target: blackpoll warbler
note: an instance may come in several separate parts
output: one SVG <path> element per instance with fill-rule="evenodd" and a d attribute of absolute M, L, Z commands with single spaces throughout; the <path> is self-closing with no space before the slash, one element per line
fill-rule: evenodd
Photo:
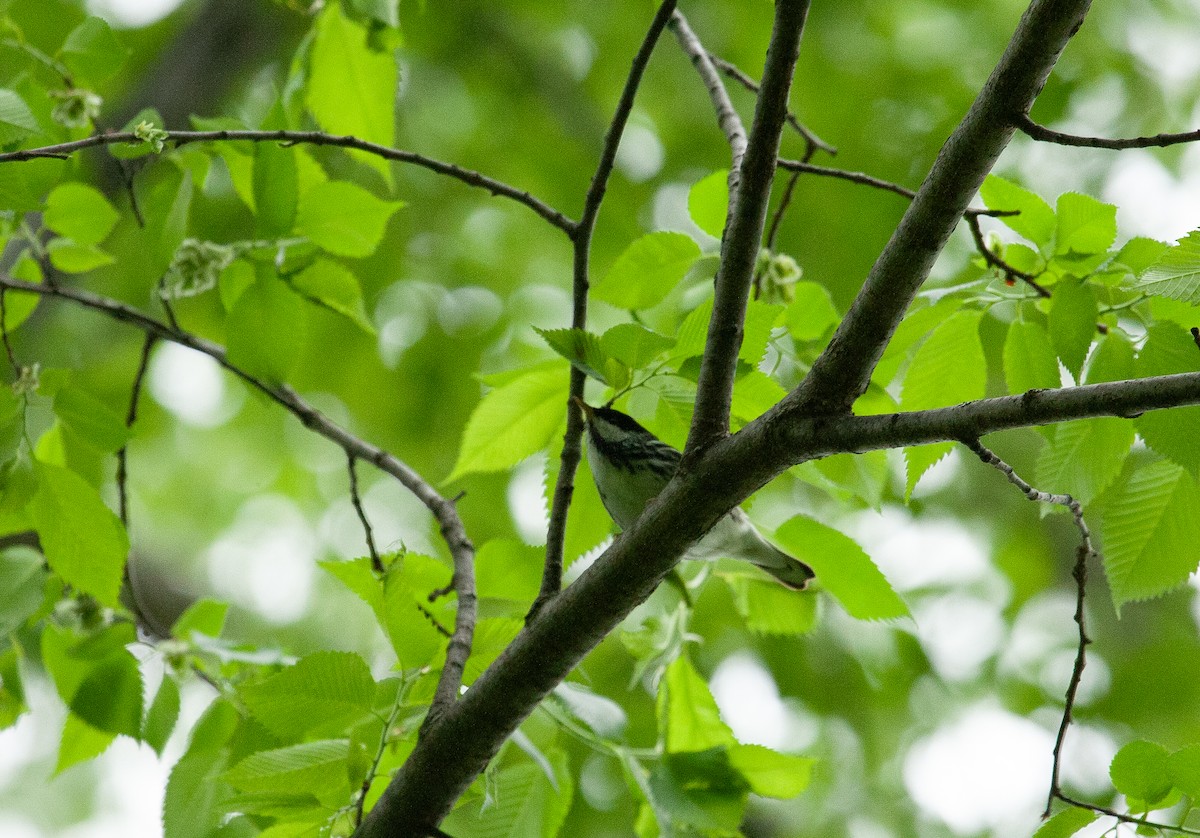
<path fill-rule="evenodd" d="M 608 407 L 592 407 L 575 398 L 577 405 L 583 410 L 587 427 L 586 446 L 588 460 L 600 496 L 607 511 L 622 530 L 630 528 L 649 502 L 661 492 L 676 470 L 682 456 L 679 451 L 660 440 L 628 415 Z M 687 559 L 712 560 L 724 557 L 747 561 L 763 569 L 789 588 L 802 590 L 815 575 L 809 566 L 779 550 L 763 538 L 743 511 L 735 507 L 684 554 Z"/>

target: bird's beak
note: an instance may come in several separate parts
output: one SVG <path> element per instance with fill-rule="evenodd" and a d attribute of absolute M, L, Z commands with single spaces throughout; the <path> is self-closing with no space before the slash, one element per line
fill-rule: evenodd
<path fill-rule="evenodd" d="M 593 417 L 594 408 L 593 408 L 577 396 L 572 396 L 571 399 L 580 409 L 583 413 L 586 421 L 591 421 Z"/>

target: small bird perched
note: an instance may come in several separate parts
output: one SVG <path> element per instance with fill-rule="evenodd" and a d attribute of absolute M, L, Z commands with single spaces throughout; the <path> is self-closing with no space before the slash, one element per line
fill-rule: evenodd
<path fill-rule="evenodd" d="M 587 457 L 599 493 L 606 510 L 623 531 L 630 528 L 650 501 L 659 494 L 676 471 L 682 457 L 679 451 L 660 440 L 627 414 L 608 407 L 592 407 L 576 397 L 575 402 L 584 413 L 587 430 Z M 736 507 L 714 525 L 684 556 L 689 559 L 710 560 L 726 557 L 746 561 L 763 569 L 788 588 L 802 590 L 815 575 L 809 566 L 776 548 L 761 536 L 742 509 Z"/>

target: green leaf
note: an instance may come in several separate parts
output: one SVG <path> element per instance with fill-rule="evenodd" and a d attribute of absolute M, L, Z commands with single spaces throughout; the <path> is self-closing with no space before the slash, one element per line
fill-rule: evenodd
<path fill-rule="evenodd" d="M 244 291 L 255 283 L 255 269 L 251 263 L 243 259 L 236 259 L 221 272 L 218 278 L 218 290 L 222 305 L 227 312 L 231 310 L 238 299 Z"/>
<path fill-rule="evenodd" d="M 229 603 L 203 598 L 192 603 L 176 621 L 171 630 L 172 636 L 188 640 L 193 632 L 213 638 L 219 637 L 223 629 L 229 607 Z"/>
<path fill-rule="evenodd" d="M 492 794 L 482 802 L 470 801 L 457 808 L 441 826 L 450 834 L 479 836 L 489 838 L 552 838 L 559 834 L 574 796 L 572 773 L 565 753 L 557 747 L 548 750 L 546 756 L 553 774 L 552 780 L 536 762 L 525 761 L 504 767 L 491 776 Z"/>
<path fill-rule="evenodd" d="M 83 245 L 98 245 L 109 235 L 119 219 L 119 213 L 99 191 L 83 183 L 69 182 L 57 186 L 48 196 L 43 221 L 48 228 Z"/>
<path fill-rule="evenodd" d="M 1099 814 L 1086 809 L 1072 807 L 1058 813 L 1043 824 L 1034 835 L 1033 838 L 1069 838 L 1098 819 Z"/>
<path fill-rule="evenodd" d="M 475 560 L 477 593 L 481 602 L 481 611 L 485 600 L 505 600 L 518 604 L 519 616 L 523 616 L 529 604 L 537 595 L 540 585 L 544 548 L 527 546 L 516 539 L 490 539 L 477 549 Z"/>
<path fill-rule="evenodd" d="M 1123 485 L 1117 486 L 1102 522 L 1105 567 L 1116 606 L 1157 596 L 1184 583 L 1189 575 L 1196 570 L 1198 558 L 1194 548 L 1200 541 L 1200 502 L 1195 481 L 1180 467 L 1173 463 L 1159 461 L 1140 467 L 1131 474 Z"/>
<path fill-rule="evenodd" d="M 578 369 L 601 383 L 620 386 L 609 380 L 606 371 L 609 361 L 614 361 L 602 347 L 600 338 L 594 334 L 581 329 L 562 329 L 546 330 L 535 328 L 535 330 L 551 348 Z M 628 369 L 624 376 L 628 379 Z"/>
<path fill-rule="evenodd" d="M 1172 247 L 1158 240 L 1141 237 L 1134 237 L 1125 243 L 1113 258 L 1114 264 L 1126 266 L 1135 277 L 1140 277 L 1149 268 L 1157 263 Z"/>
<path fill-rule="evenodd" d="M 143 697 L 142 680 L 136 659 L 124 649 L 108 657 L 91 671 L 75 691 L 70 703 L 72 712 L 95 729 L 114 734 L 123 734 L 137 738 L 142 730 Z"/>
<path fill-rule="evenodd" d="M 1172 785 L 1167 769 L 1167 750 L 1156 743 L 1144 740 L 1136 740 L 1125 745 L 1117 752 L 1110 765 L 1110 776 L 1116 789 L 1128 797 L 1135 798 L 1148 804 L 1153 804 L 1163 799 L 1170 792 Z"/>
<path fill-rule="evenodd" d="M 1011 323 L 1004 346 L 1003 357 L 1006 382 L 1010 393 L 1018 394 L 1035 389 L 1057 389 L 1061 383 L 1056 355 L 1045 328 L 1037 322 L 1019 321 Z"/>
<path fill-rule="evenodd" d="M 534 370 L 486 394 L 476 407 L 467 423 L 457 463 L 447 481 L 452 481 L 470 473 L 500 471 L 507 469 L 546 446 L 565 418 L 568 380 L 561 368 Z"/>
<path fill-rule="evenodd" d="M 350 0 L 351 7 L 360 14 L 391 27 L 399 26 L 399 0 Z"/>
<path fill-rule="evenodd" d="M 1104 417 L 1063 423 L 1055 427 L 1049 443 L 1040 453 L 1036 473 L 1036 483 L 1047 491 L 1070 494 L 1084 506 L 1100 495 L 1118 475 L 1134 441 L 1134 429 L 1132 423 L 1124 419 Z"/>
<path fill-rule="evenodd" d="M 369 335 L 375 335 L 375 330 L 366 311 L 358 278 L 344 266 L 325 259 L 318 259 L 310 266 L 288 279 L 294 290 L 318 304 L 345 317 Z"/>
<path fill-rule="evenodd" d="M 1078 254 L 1083 255 L 1104 253 L 1114 244 L 1117 232 L 1115 206 L 1101 202 L 1087 195 L 1069 192 L 1060 195 L 1057 204 L 1057 231 L 1055 252 L 1059 254 Z"/>
<path fill-rule="evenodd" d="M 752 300 L 747 307 L 743 329 L 743 339 L 739 354 L 739 359 L 755 366 L 762 362 L 773 330 L 779 322 L 785 308 L 781 305 L 768 303 L 758 300 Z"/>
<path fill-rule="evenodd" d="M 267 276 L 260 278 L 240 295 L 226 318 L 229 361 L 250 373 L 275 382 L 284 381 L 295 365 L 305 341 L 304 303 L 282 280 Z"/>
<path fill-rule="evenodd" d="M 636 323 L 622 323 L 607 330 L 600 338 L 600 347 L 604 352 L 632 369 L 642 369 L 675 344 L 673 340 L 650 330 Z"/>
<path fill-rule="evenodd" d="M 951 317 L 962 305 L 962 298 L 950 294 L 931 305 L 927 304 L 908 312 L 897 328 L 883 355 L 872 374 L 872 382 L 882 388 L 886 388 L 909 359 L 914 347 L 924 342 L 938 326 Z M 924 301 L 918 300 L 914 305 Z"/>
<path fill-rule="evenodd" d="M 691 237 L 677 232 L 660 231 L 647 234 L 635 240 L 617 259 L 604 277 L 592 287 L 595 297 L 618 307 L 633 310 L 650 308 L 660 303 L 683 278 L 701 254 L 699 247 Z"/>
<path fill-rule="evenodd" d="M 61 738 L 55 769 L 56 774 L 61 772 L 77 764 L 91 760 L 104 752 L 116 737 L 115 733 L 96 729 L 72 713 L 68 713 Z"/>
<path fill-rule="evenodd" d="M 1174 787 L 1193 799 L 1200 797 L 1200 744 L 1192 744 L 1171 753 L 1166 762 L 1167 773 Z"/>
<path fill-rule="evenodd" d="M 828 290 L 820 284 L 809 281 L 801 281 L 792 286 L 793 298 L 787 307 L 783 322 L 794 339 L 802 341 L 815 341 L 824 337 L 831 327 L 837 324 L 839 316 Z"/>
<path fill-rule="evenodd" d="M 797 594 L 774 581 L 764 579 L 760 574 L 720 572 L 719 576 L 727 582 L 733 591 L 735 607 L 745 622 L 747 629 L 759 635 L 796 636 L 808 633 L 815 626 L 817 614 L 817 597 Z"/>
<path fill-rule="evenodd" d="M 849 537 L 817 521 L 802 515 L 791 518 L 775 533 L 779 542 L 791 554 L 812 566 L 822 588 L 829 591 L 853 617 L 866 620 L 892 619 L 910 615 L 908 608 L 862 548 Z"/>
<path fill-rule="evenodd" d="M 310 73 L 305 96 L 307 107 L 320 126 L 330 133 L 345 134 L 386 146 L 395 145 L 395 106 L 398 74 L 396 60 L 391 52 L 375 52 L 369 48 L 367 30 L 343 16 L 340 3 L 328 3 L 317 20 L 310 53 Z M 363 152 L 351 151 L 351 155 L 382 173 L 390 182 L 390 168 L 387 160 Z"/>
<path fill-rule="evenodd" d="M 900 405 L 904 412 L 951 405 L 980 398 L 985 394 L 986 364 L 979 336 L 979 324 L 983 313 L 976 311 L 958 311 L 940 324 L 917 351 L 905 376 Z M 952 443 L 905 448 L 907 468 L 906 497 L 910 496 L 921 476 L 952 449 Z"/>
<path fill-rule="evenodd" d="M 775 379 L 755 369 L 736 378 L 731 405 L 731 413 L 734 418 L 742 422 L 749 422 L 755 419 L 773 407 L 786 396 L 787 392 Z"/>
<path fill-rule="evenodd" d="M 1193 304 L 1200 302 L 1200 230 L 1194 230 L 1172 247 L 1146 270 L 1133 288 L 1144 293 L 1189 302 Z"/>
<path fill-rule="evenodd" d="M 718 239 L 722 237 L 727 216 L 729 201 L 728 180 L 729 170 L 721 170 L 708 175 L 695 183 L 688 192 L 688 211 L 694 223 L 707 234 Z"/>
<path fill-rule="evenodd" d="M 172 767 L 167 784 L 163 804 L 163 838 L 213 838 L 225 815 L 222 805 L 230 790 L 220 779 L 228 766 L 229 750 L 225 748 L 213 751 L 190 751 Z"/>
<path fill-rule="evenodd" d="M 346 784 L 346 765 L 349 743 L 347 738 L 309 742 L 251 754 L 224 773 L 222 779 L 236 788 L 247 791 L 302 793 L 320 791 Z"/>
<path fill-rule="evenodd" d="M 143 234 L 147 247 L 151 275 L 158 278 L 167 271 L 186 236 L 192 200 L 194 193 L 194 182 L 190 171 L 182 171 L 175 166 L 167 164 L 153 167 L 150 178 L 146 179 L 146 193 L 140 200 L 146 223 Z M 141 175 L 138 182 L 142 182 L 146 175 Z"/>
<path fill-rule="evenodd" d="M 681 655 L 668 667 L 658 695 L 660 726 L 666 729 L 666 752 L 671 753 L 704 751 L 710 748 L 735 745 L 736 741 L 727 725 L 721 720 L 719 711 L 707 685 L 695 669 L 686 655 Z"/>
<path fill-rule="evenodd" d="M 729 749 L 729 759 L 731 766 L 744 776 L 753 792 L 760 795 L 780 799 L 790 799 L 801 793 L 809 784 L 815 759 L 782 754 L 760 745 L 739 744 Z"/>
<path fill-rule="evenodd" d="M 328 732 L 339 732 L 357 722 L 372 711 L 376 686 L 368 667 L 361 657 L 352 653 L 323 651 L 310 654 L 291 666 L 264 681 L 242 687 L 239 694 L 254 717 L 283 741 L 298 741 L 302 735 L 315 728 Z"/>
<path fill-rule="evenodd" d="M 1055 215 L 1048 203 L 1039 196 L 1009 181 L 990 174 L 981 187 L 980 194 L 987 207 L 992 210 L 1017 211 L 1017 215 L 1002 216 L 999 220 L 1015 232 L 1042 248 L 1048 245 L 1055 231 Z"/>
<path fill-rule="evenodd" d="M 57 269 L 65 273 L 80 274 L 114 263 L 115 260 L 113 256 L 93 245 L 86 245 L 64 238 L 56 238 L 49 242 L 47 249 L 51 264 Z"/>
<path fill-rule="evenodd" d="M 86 19 L 69 33 L 60 52 L 62 60 L 76 77 L 75 81 L 93 83 L 105 81 L 120 70 L 129 54 L 129 49 L 122 44 L 104 20 L 93 16 Z"/>
<path fill-rule="evenodd" d="M 1055 286 L 1049 316 L 1051 340 L 1062 363 L 1078 380 L 1085 359 L 1096 332 L 1098 309 L 1092 288 L 1082 281 L 1067 277 Z"/>
<path fill-rule="evenodd" d="M 126 144 L 116 144 L 107 146 L 109 153 L 120 159 L 133 159 L 150 156 L 157 153 L 155 143 L 143 140 L 150 132 L 164 130 L 164 122 L 160 113 L 155 108 L 144 108 L 123 125 L 119 133 L 132 133 L 137 138 Z M 144 216 L 149 220 L 151 216 Z"/>
<path fill-rule="evenodd" d="M 0 637 L 7 637 L 22 626 L 42 605 L 44 587 L 47 577 L 40 554 L 30 548 L 17 546 L 0 551 Z"/>
<path fill-rule="evenodd" d="M 14 145 L 32 135 L 40 133 L 40 128 L 35 117 L 23 99 L 13 90 L 0 88 L 0 147 Z"/>
<path fill-rule="evenodd" d="M 737 828 L 743 819 L 749 785 L 743 776 L 731 766 L 727 748 L 713 748 L 706 751 L 680 754 L 669 753 L 655 766 L 650 777 L 650 797 L 656 816 L 668 835 L 702 835 L 723 836 L 737 835 Z"/>
<path fill-rule="evenodd" d="M 301 196 L 296 217 L 295 230 L 329 252 L 338 255 L 352 257 L 366 257 L 373 253 L 382 239 L 388 220 L 404 203 L 381 200 L 354 183 L 331 181 L 313 186 Z M 335 3 L 326 8 L 337 8 Z"/>
<path fill-rule="evenodd" d="M 620 705 L 607 697 L 596 694 L 582 685 L 570 682 L 562 682 L 554 689 L 550 698 L 574 718 L 602 739 L 618 742 L 622 739 L 628 723 L 628 717 Z"/>
<path fill-rule="evenodd" d="M 165 745 L 177 722 L 180 708 L 180 690 L 177 682 L 169 674 L 164 676 L 158 690 L 145 718 L 140 738 L 153 748 L 157 754 L 161 757 Z"/>
<path fill-rule="evenodd" d="M 1137 431 L 1149 447 L 1161 455 L 1182 466 L 1196 479 L 1200 479 L 1200 446 L 1196 443 L 1200 434 L 1200 407 L 1193 406 L 1150 411 L 1141 415 L 1134 422 Z M 1134 374 L 1137 378 L 1195 372 L 1200 368 L 1200 361 L 1194 341 L 1184 329 L 1174 323 L 1161 323 L 1150 328 L 1146 341 L 1138 355 L 1134 367 Z"/>
<path fill-rule="evenodd" d="M 30 518 L 39 535 L 42 548 L 51 569 L 65 581 L 81 591 L 92 595 L 103 605 L 118 607 L 118 595 L 129 546 L 127 535 L 120 521 L 104 504 L 95 490 L 82 478 L 66 468 L 39 462 L 36 467 L 38 487 L 29 505 Z"/>
<path fill-rule="evenodd" d="M 130 429 L 126 426 L 124 418 L 110 408 L 107 404 L 78 387 L 67 386 L 59 390 L 54 399 L 54 412 L 64 424 L 94 448 L 105 453 L 115 452 L 126 444 L 130 437 Z"/>
<path fill-rule="evenodd" d="M 263 142 L 255 144 L 252 182 L 257 223 L 256 228 L 258 235 L 268 238 L 283 236 L 291 231 L 297 215 L 298 185 L 298 175 L 295 148 L 274 143 Z"/>
<path fill-rule="evenodd" d="M 43 296 L 38 294 L 7 290 L 5 294 L 5 312 L 4 327 L 11 333 L 23 324 L 37 307 Z M 42 268 L 26 251 L 20 255 L 8 271 L 12 278 L 39 285 L 43 281 Z M 4 199 L 0 195 L 0 203 Z"/>

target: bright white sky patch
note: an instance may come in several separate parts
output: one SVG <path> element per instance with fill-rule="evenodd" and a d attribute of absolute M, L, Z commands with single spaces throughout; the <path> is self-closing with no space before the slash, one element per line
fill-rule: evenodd
<path fill-rule="evenodd" d="M 157 402 L 186 424 L 203 427 L 216 427 L 232 417 L 240 406 L 241 399 L 226 399 L 226 386 L 222 372 L 216 361 L 204 354 L 173 343 L 162 343 L 154 353 L 150 364 L 148 382 L 150 393 Z"/>
<path fill-rule="evenodd" d="M 1033 722 L 991 705 L 977 705 L 958 719 L 938 729 L 912 746 L 904 760 L 904 780 L 909 793 L 922 809 L 943 821 L 959 834 L 974 834 L 991 829 L 1002 835 L 1030 834 L 1036 827 L 1045 796 L 1053 741 L 1051 734 Z"/>
<path fill-rule="evenodd" d="M 712 676 L 710 687 L 723 719 L 730 727 L 740 743 L 757 744 L 786 751 L 799 751 L 812 744 L 818 732 L 815 723 L 800 717 L 781 699 L 776 683 L 770 673 L 755 657 L 743 652 L 737 652 L 721 662 Z"/>
<path fill-rule="evenodd" d="M 525 543 L 537 545 L 544 544 L 549 523 L 544 498 L 543 479 L 546 460 L 542 454 L 527 459 L 516 468 L 507 490 L 507 499 L 510 511 L 519 534 Z"/>
<path fill-rule="evenodd" d="M 886 506 L 880 513 L 864 513 L 858 517 L 854 531 L 855 537 L 897 590 L 902 591 L 933 585 L 957 585 L 983 580 L 996 572 L 990 568 L 984 542 L 957 521 L 925 517 L 917 522 L 907 510 Z"/>
<path fill-rule="evenodd" d="M 628 125 L 621 139 L 616 158 L 616 165 L 629 180 L 635 183 L 640 183 L 658 174 L 665 162 L 665 150 L 656 132 L 649 125 L 632 123 Z"/>
<path fill-rule="evenodd" d="M 116 26 L 126 28 L 143 27 L 162 19 L 182 5 L 183 0 L 90 0 L 88 6 L 89 12 L 103 17 Z"/>

